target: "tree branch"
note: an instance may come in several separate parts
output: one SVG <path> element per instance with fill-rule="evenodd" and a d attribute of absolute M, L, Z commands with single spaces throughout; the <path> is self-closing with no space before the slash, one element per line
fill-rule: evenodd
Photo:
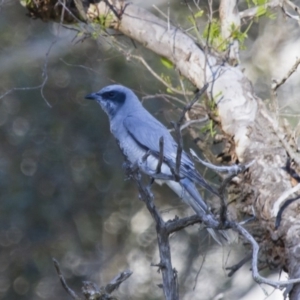
<path fill-rule="evenodd" d="M 140 195 L 140 197 L 145 204 L 148 210 L 152 216 L 155 221 L 156 225 L 157 238 L 159 251 L 160 255 L 160 263 L 158 264 L 161 272 L 162 272 L 163 284 L 163 288 L 166 300 L 178 300 L 179 298 L 177 276 L 177 272 L 173 268 L 171 260 L 171 256 L 169 240 L 169 236 L 166 224 L 163 220 L 155 206 L 153 202 L 153 196 L 151 192 L 149 187 L 145 187 L 142 183 L 140 174 L 137 172 L 132 172 L 131 176 L 138 188 Z"/>

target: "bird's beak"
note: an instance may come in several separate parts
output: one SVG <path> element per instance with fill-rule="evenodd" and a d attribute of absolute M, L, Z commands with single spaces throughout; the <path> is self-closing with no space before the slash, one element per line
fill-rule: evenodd
<path fill-rule="evenodd" d="M 86 94 L 85 99 L 93 100 L 98 98 L 97 94 L 96 93 L 92 93 L 87 95 Z"/>

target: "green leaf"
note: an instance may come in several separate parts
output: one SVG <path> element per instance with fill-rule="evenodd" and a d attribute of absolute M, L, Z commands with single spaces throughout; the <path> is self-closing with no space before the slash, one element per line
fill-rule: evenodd
<path fill-rule="evenodd" d="M 266 15 L 267 9 L 263 6 L 259 6 L 257 10 L 256 17 L 259 17 L 264 15 L 265 13 Z"/>
<path fill-rule="evenodd" d="M 161 62 L 166 68 L 170 69 L 174 68 L 174 65 L 171 61 L 164 57 L 161 57 L 160 62 L 161 60 Z"/>
<path fill-rule="evenodd" d="M 204 11 L 203 10 L 199 10 L 194 16 L 195 18 L 199 18 L 203 16 Z"/>

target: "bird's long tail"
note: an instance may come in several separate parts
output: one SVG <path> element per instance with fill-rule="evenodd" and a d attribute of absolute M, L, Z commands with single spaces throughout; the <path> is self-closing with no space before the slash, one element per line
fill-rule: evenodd
<path fill-rule="evenodd" d="M 179 183 L 174 181 L 167 181 L 166 184 L 176 193 L 182 198 L 184 202 L 190 206 L 196 213 L 200 218 L 203 213 L 209 213 L 209 209 L 204 201 L 200 195 L 197 189 L 192 181 L 184 177 Z M 212 237 L 217 243 L 221 245 L 225 242 L 227 242 L 231 239 L 228 239 L 226 231 L 219 230 L 215 230 L 211 228 L 207 228 L 207 230 Z"/>
<path fill-rule="evenodd" d="M 203 177 L 197 172 L 191 172 L 190 177 L 190 179 L 212 193 L 219 197 L 220 197 L 219 193 L 213 187 L 207 183 Z"/>

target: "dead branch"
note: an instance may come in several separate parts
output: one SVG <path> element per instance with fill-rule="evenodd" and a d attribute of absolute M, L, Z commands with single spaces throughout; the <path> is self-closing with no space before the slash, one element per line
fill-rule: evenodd
<path fill-rule="evenodd" d="M 73 299 L 77 300 L 81 300 L 81 298 L 68 286 L 64 277 L 61 271 L 60 266 L 58 262 L 55 258 L 52 258 L 55 268 L 60 280 L 63 287 L 66 291 Z"/>
<path fill-rule="evenodd" d="M 300 58 L 298 58 L 292 67 L 283 78 L 279 81 L 278 81 L 275 79 L 271 80 L 273 81 L 272 86 L 272 91 L 275 96 L 276 94 L 276 92 L 279 87 L 285 83 L 294 72 L 296 72 L 297 69 L 300 63 Z"/>
<path fill-rule="evenodd" d="M 112 279 L 106 286 L 99 288 L 95 283 L 88 281 L 83 281 L 82 292 L 86 300 L 116 300 L 116 298 L 110 295 L 113 292 L 126 280 L 132 275 L 132 271 L 128 270 L 125 270 Z M 54 257 L 52 260 L 63 287 L 70 296 L 75 300 L 84 300 L 76 294 L 67 284 L 65 279 L 61 271 L 60 266 L 57 260 Z"/>
<path fill-rule="evenodd" d="M 139 191 L 140 197 L 147 207 L 148 210 L 152 216 L 155 221 L 156 225 L 156 229 L 157 235 L 158 245 L 160 256 L 160 260 L 159 267 L 162 274 L 163 282 L 163 288 L 166 300 L 175 300 L 179 299 L 178 287 L 177 276 L 177 272 L 173 268 L 171 260 L 171 254 L 169 240 L 169 236 L 166 224 L 163 220 L 154 204 L 153 200 L 153 196 L 150 190 L 150 186 L 146 187 L 142 184 L 140 175 L 137 171 L 130 174 L 132 178 L 137 185 Z"/>
<path fill-rule="evenodd" d="M 236 271 L 237 271 L 246 263 L 251 260 L 252 256 L 251 252 L 250 254 L 249 254 L 242 259 L 241 261 L 234 265 L 230 267 L 227 267 L 224 269 L 229 270 L 231 271 L 228 273 L 228 277 L 230 277 L 234 275 Z"/>

